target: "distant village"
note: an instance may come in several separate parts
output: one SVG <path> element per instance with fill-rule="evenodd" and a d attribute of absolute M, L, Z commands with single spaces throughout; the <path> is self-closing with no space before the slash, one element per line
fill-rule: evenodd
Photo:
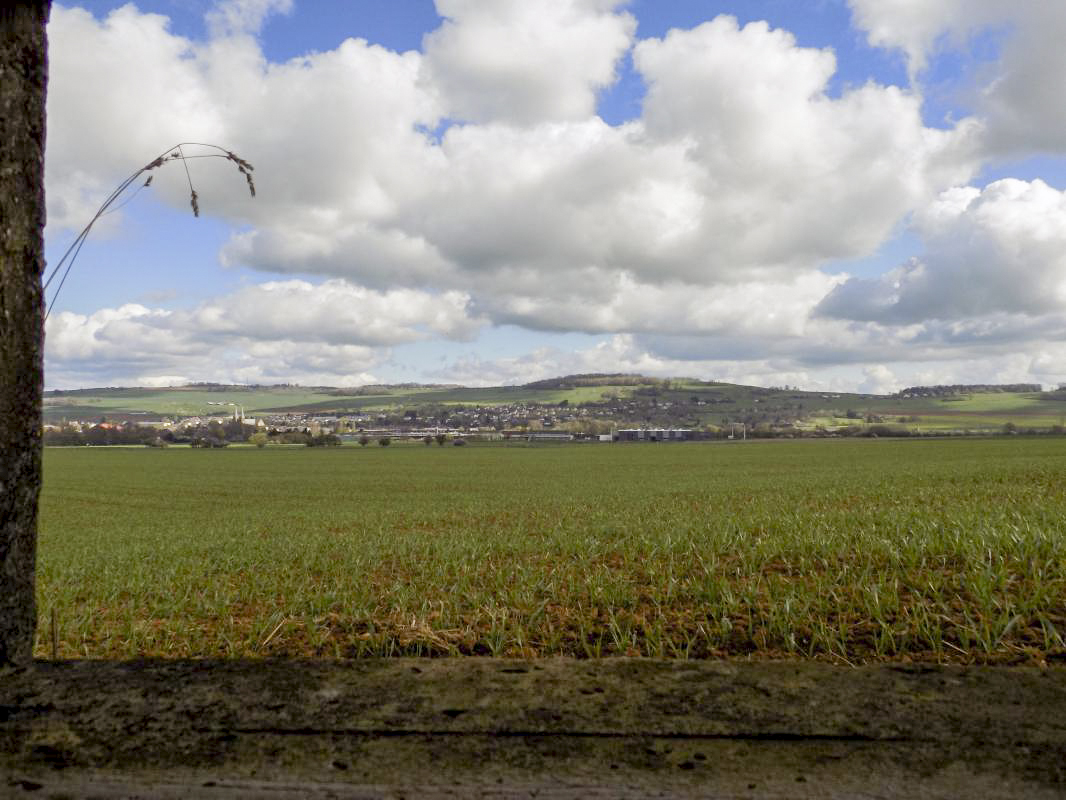
<path fill-rule="evenodd" d="M 589 401 L 472 403 L 426 402 L 378 409 L 342 410 L 361 393 L 336 390 L 337 410 L 295 408 L 246 414 L 244 407 L 228 400 L 240 396 L 235 387 L 209 385 L 209 390 L 227 394 L 227 401 L 208 402 L 207 406 L 219 406 L 218 413 L 189 416 L 165 416 L 148 412 L 79 409 L 70 393 L 56 392 L 45 401 L 44 442 L 49 445 L 122 445 L 222 447 L 235 443 L 337 446 L 346 443 L 387 445 L 396 442 L 419 441 L 430 444 L 500 441 L 672 442 L 717 439 L 782 438 L 833 436 L 908 436 L 936 434 L 921 430 L 916 416 L 870 410 L 869 403 L 895 404 L 927 397 L 946 403 L 966 397 L 966 392 L 1040 392 L 1036 385 L 910 387 L 890 397 L 812 393 L 786 388 L 739 387 L 743 392 L 722 389 L 710 383 L 692 389 L 661 382 L 637 385 L 625 393 L 610 388 Z M 568 389 L 600 376 L 573 376 L 529 385 L 523 388 Z M 828 414 L 840 420 L 834 427 L 810 423 L 810 417 Z M 73 412 L 62 416 L 49 410 L 49 404 L 61 405 Z M 1026 432 L 1007 422 L 1002 433 Z M 1049 432 L 1060 433 L 1063 426 L 1055 425 Z M 1064 390 L 1046 396 L 1058 397 Z"/>
<path fill-rule="evenodd" d="M 240 405 L 214 415 L 175 417 L 129 412 L 100 414 L 91 418 L 52 419 L 43 427 L 46 445 L 177 444 L 212 447 L 238 442 L 299 444 L 333 446 L 348 442 L 364 444 L 411 440 L 460 442 L 523 439 L 533 441 L 684 441 L 720 437 L 722 428 L 700 423 L 699 412 L 715 400 L 692 396 L 684 403 L 653 391 L 642 391 L 631 396 L 605 397 L 602 401 L 572 405 L 565 400 L 557 404 L 521 402 L 495 405 L 439 405 L 347 414 L 286 412 L 247 414 Z M 725 436 L 743 435 L 744 424 L 730 426 Z"/>
<path fill-rule="evenodd" d="M 516 404 L 508 406 L 454 407 L 425 418 L 416 411 L 340 415 L 296 413 L 246 415 L 240 406 L 225 414 L 176 418 L 126 412 L 106 415 L 96 420 L 69 419 L 43 425 L 46 445 L 94 445 L 139 444 L 164 447 L 174 443 L 201 447 L 221 447 L 235 442 L 297 444 L 312 446 L 335 446 L 348 442 L 366 445 L 415 440 L 433 443 L 522 439 L 529 441 L 683 441 L 714 437 L 707 430 L 666 426 L 623 427 L 615 423 L 613 413 L 598 408 Z"/>

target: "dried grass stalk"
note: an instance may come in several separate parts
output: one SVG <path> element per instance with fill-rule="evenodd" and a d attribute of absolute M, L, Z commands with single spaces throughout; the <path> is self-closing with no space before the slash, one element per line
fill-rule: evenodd
<path fill-rule="evenodd" d="M 119 209 L 130 202 L 142 190 L 151 186 L 154 175 L 150 174 L 134 193 L 116 207 L 115 204 L 132 185 L 145 173 L 149 173 L 172 161 L 181 161 L 185 169 L 190 192 L 190 204 L 195 218 L 200 216 L 199 196 L 194 187 L 188 163 L 189 159 L 204 158 L 221 158 L 234 162 L 239 172 L 244 175 L 251 197 L 256 197 L 254 181 L 251 174 L 254 169 L 251 164 L 233 152 L 214 144 L 195 142 L 182 142 L 166 150 L 126 179 L 108 196 L 89 222 L 68 248 L 42 285 L 45 292 L 61 270 L 62 276 L 48 305 L 45 315 L 46 320 L 52 309 L 77 257 L 93 225 L 105 214 Z M 210 152 L 185 155 L 184 147 L 193 147 L 206 149 Z"/>

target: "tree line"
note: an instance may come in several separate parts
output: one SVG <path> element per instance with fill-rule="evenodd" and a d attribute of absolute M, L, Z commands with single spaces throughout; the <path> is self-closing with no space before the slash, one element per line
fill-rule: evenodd
<path fill-rule="evenodd" d="M 309 430 L 295 431 L 261 430 L 237 420 L 223 422 L 213 421 L 207 424 L 177 432 L 166 428 L 138 425 L 134 423 L 109 423 L 102 421 L 98 424 L 80 429 L 67 425 L 57 429 L 48 429 L 43 432 L 43 443 L 47 446 L 93 446 L 142 445 L 152 447 L 165 447 L 175 444 L 185 444 L 193 447 L 214 448 L 225 447 L 232 443 L 247 442 L 261 446 L 271 443 L 298 444 L 309 446 L 339 446 L 342 439 L 334 434 L 312 434 Z"/>

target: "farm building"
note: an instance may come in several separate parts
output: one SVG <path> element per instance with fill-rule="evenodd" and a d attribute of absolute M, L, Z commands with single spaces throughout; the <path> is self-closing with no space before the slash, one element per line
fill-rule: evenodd
<path fill-rule="evenodd" d="M 615 441 L 625 442 L 634 441 L 661 442 L 676 441 L 687 441 L 695 439 L 694 431 L 686 429 L 641 428 L 643 429 L 623 429 L 617 430 L 614 436 Z"/>

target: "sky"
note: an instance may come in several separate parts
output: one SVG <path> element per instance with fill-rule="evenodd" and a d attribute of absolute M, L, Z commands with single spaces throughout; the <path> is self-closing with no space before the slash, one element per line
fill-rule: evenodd
<path fill-rule="evenodd" d="M 889 392 L 917 384 L 1066 382 L 1066 53 L 1066 4 L 1034 0 L 205 0 L 85 0 L 52 8 L 46 168 L 48 261 L 54 265 L 118 183 L 180 141 L 216 144 L 254 164 L 255 198 L 230 160 L 193 158 L 154 169 L 152 186 L 123 196 L 94 226 L 49 314 L 46 338 L 46 388 L 179 385 L 189 382 L 353 386 L 371 383 L 517 384 L 570 373 L 621 372 L 834 391 Z M 202 213 L 190 213 L 190 179 Z M 186 157 L 216 152 L 190 144 Z"/>

